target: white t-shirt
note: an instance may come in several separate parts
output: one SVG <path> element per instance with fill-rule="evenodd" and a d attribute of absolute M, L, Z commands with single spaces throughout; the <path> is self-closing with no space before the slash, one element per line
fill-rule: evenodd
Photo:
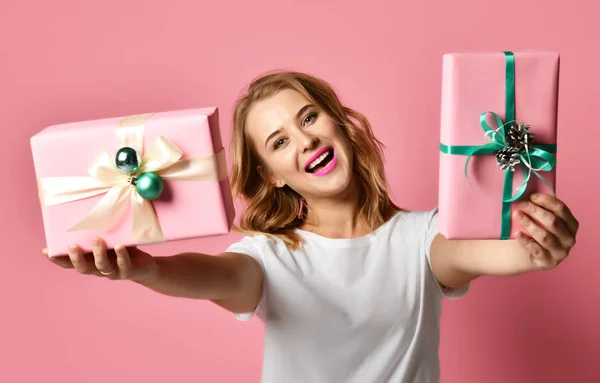
<path fill-rule="evenodd" d="M 439 338 L 439 324 L 442 298 L 459 299 L 469 290 L 469 284 L 459 289 L 447 290 L 437 283 L 431 271 L 429 260 L 429 247 L 437 232 L 437 209 L 423 212 L 401 211 L 374 232 L 360 238 L 344 239 L 331 239 L 309 232 L 297 230 L 305 241 L 297 251 L 290 251 L 282 241 L 261 235 L 244 237 L 241 241 L 230 246 L 227 251 L 247 254 L 258 260 L 263 267 L 265 278 L 262 298 L 257 308 L 251 313 L 234 314 L 238 320 L 248 320 L 256 313 L 265 324 L 264 352 L 262 378 L 262 383 L 351 383 L 408 382 L 429 383 L 438 382 L 440 373 L 438 354 Z"/>

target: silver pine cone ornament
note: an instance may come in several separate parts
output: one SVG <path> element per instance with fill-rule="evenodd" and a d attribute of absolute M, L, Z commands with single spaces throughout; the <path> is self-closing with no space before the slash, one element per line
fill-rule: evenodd
<path fill-rule="evenodd" d="M 511 125 L 506 136 L 506 140 L 507 146 L 520 150 L 530 149 L 533 144 L 533 140 L 534 136 L 533 133 L 529 132 L 530 126 L 522 123 L 517 123 Z"/>
<path fill-rule="evenodd" d="M 509 169 L 514 172 L 515 171 L 514 166 L 518 165 L 520 162 L 519 154 L 519 150 L 513 147 L 506 147 L 496 152 L 496 160 L 499 167 L 503 170 Z"/>

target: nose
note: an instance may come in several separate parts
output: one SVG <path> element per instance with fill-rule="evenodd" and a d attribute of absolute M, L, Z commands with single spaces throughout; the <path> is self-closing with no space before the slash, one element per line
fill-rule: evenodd
<path fill-rule="evenodd" d="M 318 145 L 319 141 L 318 137 L 315 136 L 302 131 L 298 133 L 301 135 L 299 136 L 301 144 L 301 147 L 300 147 L 303 152 L 313 149 Z"/>

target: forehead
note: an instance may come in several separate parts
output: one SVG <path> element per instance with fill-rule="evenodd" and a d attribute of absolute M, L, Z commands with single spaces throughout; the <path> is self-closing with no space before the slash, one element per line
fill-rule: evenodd
<path fill-rule="evenodd" d="M 294 120 L 297 111 L 310 102 L 301 94 L 295 90 L 285 89 L 264 100 L 257 102 L 251 109 L 247 117 L 246 124 L 247 134 L 259 143 L 263 141 L 271 133 L 275 130 L 284 127 Z"/>

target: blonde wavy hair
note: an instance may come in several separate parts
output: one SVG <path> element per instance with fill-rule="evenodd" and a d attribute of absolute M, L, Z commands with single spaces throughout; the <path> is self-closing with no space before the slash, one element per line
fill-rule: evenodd
<path fill-rule="evenodd" d="M 302 238 L 294 231 L 303 221 L 298 217 L 301 196 L 287 185 L 282 188 L 275 187 L 262 177 L 257 170 L 258 165 L 269 171 L 257 153 L 255 146 L 246 131 L 246 120 L 249 112 L 255 103 L 270 97 L 285 89 L 295 90 L 319 108 L 337 123 L 350 140 L 353 152 L 353 168 L 359 189 L 359 216 L 365 226 L 370 230 L 374 230 L 388 220 L 400 209 L 389 198 L 383 163 L 383 145 L 374 135 L 366 117 L 353 109 L 343 106 L 332 87 L 326 82 L 308 74 L 290 71 L 283 71 L 266 74 L 253 80 L 245 93 L 237 100 L 233 116 L 232 157 L 232 174 L 231 185 L 233 197 L 241 196 L 246 206 L 240 217 L 240 223 L 236 230 L 252 235 L 262 234 L 282 239 L 291 249 L 297 249 Z M 304 204 L 304 214 L 311 208 Z"/>

